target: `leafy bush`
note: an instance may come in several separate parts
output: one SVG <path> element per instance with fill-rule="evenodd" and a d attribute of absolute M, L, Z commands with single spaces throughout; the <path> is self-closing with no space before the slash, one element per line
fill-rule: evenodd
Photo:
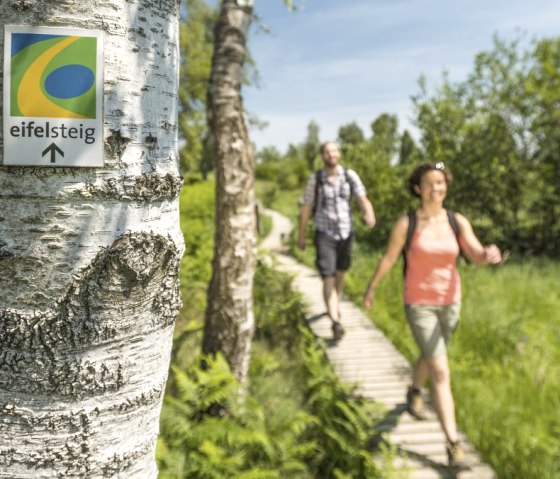
<path fill-rule="evenodd" d="M 310 173 L 307 164 L 304 159 L 290 158 L 289 158 L 257 164 L 256 169 L 256 179 L 267 181 L 277 184 L 283 189 L 289 190 L 301 187 L 303 185 Z"/>
<path fill-rule="evenodd" d="M 291 292 L 291 282 L 285 278 L 279 281 L 278 272 L 268 268 L 259 268 L 257 283 L 266 287 L 258 287 L 257 300 L 259 316 L 261 321 L 257 330 L 257 338 L 266 342 L 269 348 L 292 351 L 300 366 L 299 375 L 303 376 L 305 383 L 302 407 L 313 417 L 304 435 L 305 442 L 313 444 L 313 453 L 306 458 L 312 477 L 325 478 L 371 478 L 378 477 L 378 472 L 372 461 L 372 452 L 367 446 L 372 434 L 376 415 L 380 416 L 381 412 L 380 408 L 364 401 L 355 395 L 352 387 L 343 385 L 328 362 L 323 349 L 306 325 L 301 322 L 304 314 L 300 296 Z"/>
<path fill-rule="evenodd" d="M 180 265 L 180 275 L 182 299 L 183 303 L 179 317 L 177 330 L 181 331 L 186 322 L 194 320 L 201 323 L 206 304 L 206 290 L 211 274 L 211 263 L 213 254 L 214 234 L 214 180 L 208 181 L 195 181 L 183 187 L 180 194 L 180 218 L 185 244 L 185 252 Z"/>
<path fill-rule="evenodd" d="M 300 477 L 305 468 L 302 458 L 310 446 L 294 440 L 306 426 L 309 417 L 302 411 L 297 413 L 284 428 L 275 430 L 273 435 L 268 430 L 268 421 L 262 404 L 250 396 L 239 398 L 237 394 L 239 387 L 226 362 L 220 355 L 215 358 L 205 358 L 206 367 L 194 366 L 183 372 L 175 367 L 173 371 L 180 395 L 176 398 L 167 395 L 161 417 L 162 435 L 158 444 L 158 457 L 162 479 L 190 478 L 221 479 L 225 477 L 255 479 L 272 479 L 286 477 Z M 223 416 L 208 414 L 215 405 L 225 405 L 228 413 Z"/>
<path fill-rule="evenodd" d="M 315 418 L 314 427 L 309 428 L 308 437 L 314 445 L 314 455 L 310 458 L 313 476 L 319 478 L 372 478 L 379 477 L 379 473 L 372 459 L 373 452 L 367 445 L 372 437 L 374 416 L 380 417 L 381 409 L 366 402 L 355 396 L 352 387 L 342 384 L 333 369 L 325 367 L 324 351 L 316 347 L 308 347 L 302 352 L 308 375 L 308 394 L 306 405 Z M 302 335 L 311 337 L 309 329 L 301 330 Z"/>
<path fill-rule="evenodd" d="M 280 172 L 281 163 L 278 161 L 274 162 L 269 162 L 258 164 L 256 166 L 256 177 L 260 180 L 264 180 L 274 182 L 276 182 L 279 176 Z"/>

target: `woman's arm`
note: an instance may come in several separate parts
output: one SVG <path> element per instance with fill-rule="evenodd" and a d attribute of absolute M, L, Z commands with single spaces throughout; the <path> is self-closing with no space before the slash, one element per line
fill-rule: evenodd
<path fill-rule="evenodd" d="M 476 236 L 470 223 L 464 216 L 458 213 L 455 213 L 460 232 L 459 237 L 459 243 L 462 250 L 469 260 L 478 265 L 489 264 L 497 264 L 502 262 L 502 255 L 500 249 L 494 244 L 483 246 Z"/>
<path fill-rule="evenodd" d="M 378 264 L 374 273 L 364 294 L 363 303 L 367 309 L 371 308 L 374 300 L 376 288 L 383 278 L 391 269 L 401 254 L 406 241 L 406 237 L 408 226 L 408 216 L 403 216 L 394 224 L 386 251 Z"/>

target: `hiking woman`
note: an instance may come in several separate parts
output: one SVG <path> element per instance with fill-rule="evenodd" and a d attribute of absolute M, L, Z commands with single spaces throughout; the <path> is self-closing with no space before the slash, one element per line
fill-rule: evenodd
<path fill-rule="evenodd" d="M 364 295 L 364 306 L 369 309 L 373 303 L 377 286 L 402 253 L 405 261 L 404 300 L 406 317 L 420 351 L 420 355 L 413 369 L 412 383 L 407 392 L 407 406 L 410 413 L 418 419 L 426 418 L 421 388 L 430 377 L 433 405 L 447 440 L 447 451 L 450 466 L 461 466 L 464 461 L 464 452 L 458 437 L 453 396 L 451 390 L 447 348 L 451 335 L 459 323 L 461 300 L 461 289 L 460 278 L 456 265 L 456 260 L 461 251 L 474 264 L 496 264 L 502 262 L 502 254 L 496 245 L 483 246 L 474 233 L 470 223 L 463 215 L 446 210 L 443 204 L 453 177 L 442 163 L 426 163 L 418 166 L 408 179 L 408 190 L 422 201 L 420 207 L 411 214 L 400 217 L 393 226 L 388 246 L 373 275 Z"/>

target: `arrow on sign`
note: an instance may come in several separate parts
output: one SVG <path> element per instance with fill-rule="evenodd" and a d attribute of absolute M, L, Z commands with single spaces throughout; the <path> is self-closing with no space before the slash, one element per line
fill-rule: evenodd
<path fill-rule="evenodd" d="M 42 153 L 42 156 L 46 156 L 45 155 L 50 152 L 50 161 L 51 163 L 55 163 L 56 152 L 57 152 L 63 157 L 64 157 L 64 153 L 55 143 L 51 143 Z"/>

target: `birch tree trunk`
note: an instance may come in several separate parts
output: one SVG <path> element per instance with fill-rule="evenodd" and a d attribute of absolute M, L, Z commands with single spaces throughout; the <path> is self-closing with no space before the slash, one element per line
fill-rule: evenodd
<path fill-rule="evenodd" d="M 246 378 L 249 363 L 251 343 L 254 332 L 253 304 L 252 300 L 255 260 L 256 232 L 254 188 L 254 164 L 252 150 L 248 135 L 241 95 L 241 87 L 246 50 L 246 39 L 252 15 L 252 8 L 239 6 L 240 1 L 223 0 L 215 32 L 215 45 L 208 99 L 210 128 L 215 156 L 217 184 L 216 191 L 216 230 L 212 277 L 209 288 L 203 347 L 203 353 L 210 354 L 222 352 L 229 363 L 234 374 L 242 383 Z"/>
<path fill-rule="evenodd" d="M 159 428 L 159 415 L 170 357 L 173 323 L 179 306 L 178 285 L 178 264 L 184 245 L 179 227 L 177 198 L 181 182 L 177 168 L 177 144 L 178 0 L 1 0 L 0 23 L 33 26 L 60 26 L 104 30 L 104 112 L 105 168 L 54 168 L 5 166 L 0 158 L 0 478 L 157 478 L 154 450 Z M 0 53 L 3 58 L 4 40 L 2 31 Z"/>

